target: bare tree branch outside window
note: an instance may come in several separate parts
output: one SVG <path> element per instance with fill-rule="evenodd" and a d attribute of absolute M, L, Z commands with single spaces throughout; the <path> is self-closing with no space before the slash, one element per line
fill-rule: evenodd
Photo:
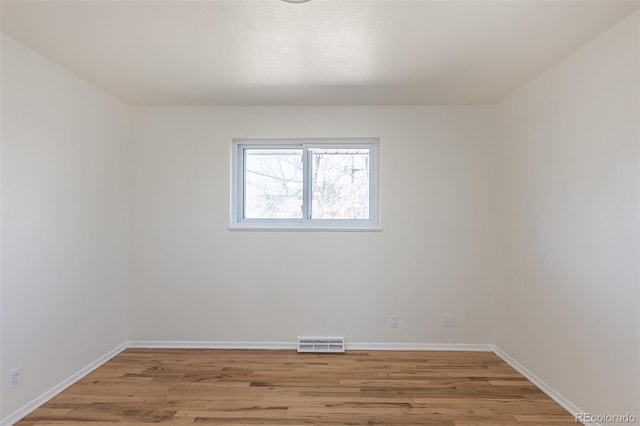
<path fill-rule="evenodd" d="M 311 205 L 311 219 L 369 219 L 369 191 L 370 185 L 369 150 L 356 148 L 309 148 L 309 154 Z M 302 218 L 303 188 L 303 149 L 272 149 L 250 148 L 244 150 L 245 160 L 245 205 L 244 218 Z"/>
<path fill-rule="evenodd" d="M 245 149 L 245 210 L 244 214 L 246 218 L 302 218 L 303 174 L 302 149 Z"/>

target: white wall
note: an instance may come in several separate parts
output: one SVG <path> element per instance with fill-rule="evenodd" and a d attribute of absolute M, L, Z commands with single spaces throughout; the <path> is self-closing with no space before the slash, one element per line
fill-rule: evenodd
<path fill-rule="evenodd" d="M 2 304 L 1 308 L 2 400 L 1 417 L 5 417 L 114 348 L 126 340 L 128 241 L 128 155 L 130 132 L 126 106 L 10 38 L 2 35 L 2 161 L 1 165 L 2 229 Z M 22 366 L 23 385 L 11 392 L 7 391 L 6 374 L 16 366 Z"/>
<path fill-rule="evenodd" d="M 639 162 L 639 14 L 635 13 L 501 101 L 498 106 L 499 135 L 496 160 L 500 167 L 497 176 L 500 235 L 499 270 L 501 278 L 495 289 L 494 343 L 582 410 L 600 414 L 639 413 L 639 258 Z"/>
<path fill-rule="evenodd" d="M 492 107 L 127 107 L 11 39 L 2 36 L 2 314 L 2 374 L 22 364 L 24 385 L 13 392 L 2 391 L 2 418 L 126 340 L 145 340 L 291 342 L 300 334 L 343 334 L 352 342 L 415 343 L 494 343 L 579 407 L 594 413 L 638 412 L 639 341 L 640 331 L 638 277 L 639 234 L 639 26 L 637 13 Z M 228 230 L 230 146 L 232 137 L 323 137 L 381 137 L 382 232 L 257 232 Z M 440 314 L 456 314 L 456 328 L 441 328 Z M 397 330 L 385 326 L 388 314 L 400 316 Z"/>
<path fill-rule="evenodd" d="M 135 340 L 169 340 L 293 342 L 298 335 L 345 335 L 350 342 L 490 343 L 490 286 L 492 234 L 491 173 L 492 116 L 490 107 L 223 107 L 135 107 L 131 251 L 131 337 Z M 340 137 L 381 137 L 382 232 L 267 232 L 229 231 L 230 146 L 232 137 Z M 440 315 L 446 313 L 456 314 L 456 328 L 441 328 Z M 398 329 L 388 329 L 387 315 L 398 314 Z"/>

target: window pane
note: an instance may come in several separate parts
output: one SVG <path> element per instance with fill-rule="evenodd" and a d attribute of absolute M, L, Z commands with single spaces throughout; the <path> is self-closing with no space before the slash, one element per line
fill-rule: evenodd
<path fill-rule="evenodd" d="M 311 149 L 311 173 L 312 189 L 312 219 L 369 219 L 369 171 L 369 149 Z"/>
<path fill-rule="evenodd" d="M 302 149 L 255 149 L 244 149 L 245 160 L 244 218 L 302 218 L 303 178 Z"/>

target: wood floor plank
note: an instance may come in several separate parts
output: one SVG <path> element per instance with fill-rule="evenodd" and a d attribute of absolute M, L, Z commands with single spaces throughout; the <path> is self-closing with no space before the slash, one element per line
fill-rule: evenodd
<path fill-rule="evenodd" d="M 79 425 L 102 426 L 118 424 L 137 426 L 155 423 L 237 425 L 421 425 L 444 426 L 561 425 L 576 424 L 572 416 L 494 354 L 485 352 L 432 352 L 356 351 L 345 354 L 298 354 L 292 351 L 128 349 L 72 386 L 21 421 L 18 426 L 42 426 Z"/>

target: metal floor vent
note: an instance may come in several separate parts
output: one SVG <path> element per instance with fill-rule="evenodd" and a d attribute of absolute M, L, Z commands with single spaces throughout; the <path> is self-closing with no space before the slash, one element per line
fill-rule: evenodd
<path fill-rule="evenodd" d="M 303 353 L 345 353 L 345 337 L 298 337 L 297 344 L 297 351 Z"/>

